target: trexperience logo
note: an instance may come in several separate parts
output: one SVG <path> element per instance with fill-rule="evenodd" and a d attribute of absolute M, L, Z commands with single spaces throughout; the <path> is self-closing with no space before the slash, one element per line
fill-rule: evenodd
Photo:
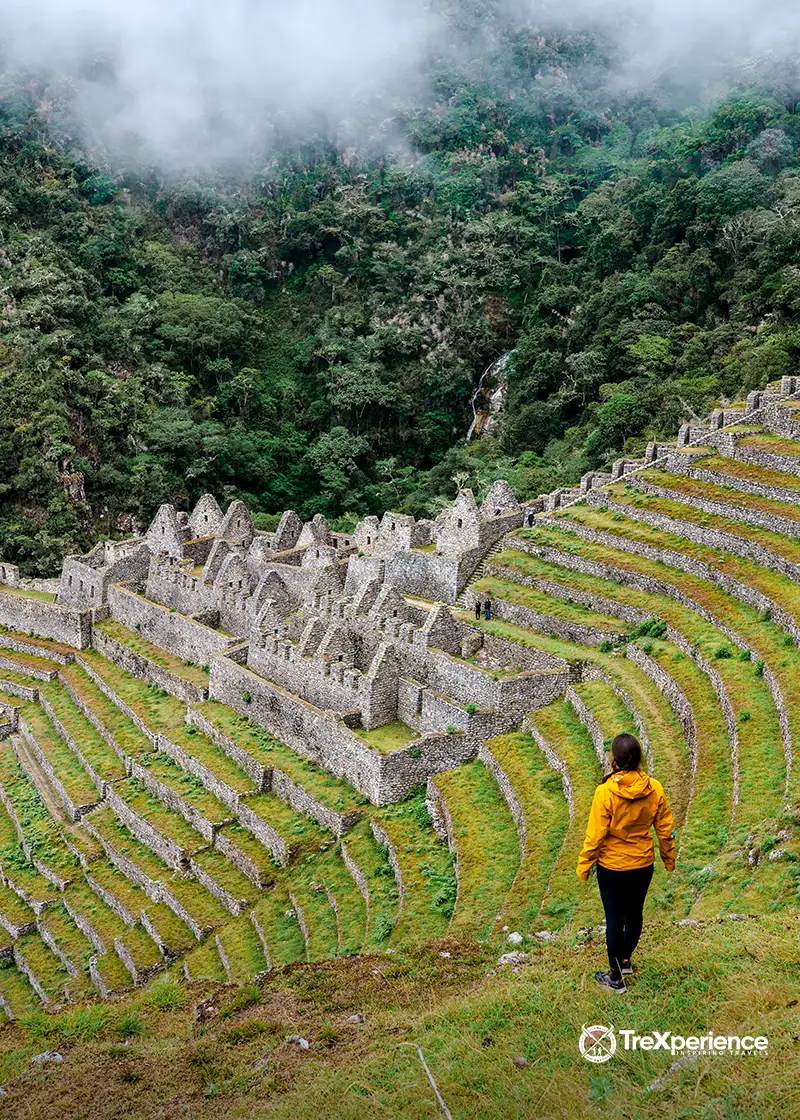
<path fill-rule="evenodd" d="M 696 1036 L 682 1036 L 674 1034 L 670 1031 L 646 1033 L 641 1034 L 631 1029 L 623 1029 L 616 1032 L 614 1026 L 592 1025 L 583 1027 L 578 1044 L 580 1052 L 587 1061 L 595 1063 L 607 1062 L 615 1053 L 618 1045 L 616 1034 L 622 1039 L 622 1048 L 627 1051 L 649 1051 L 666 1050 L 673 1056 L 685 1052 L 716 1054 L 725 1052 L 749 1054 L 766 1051 L 768 1047 L 768 1036 L 744 1036 L 717 1034 L 712 1031 Z"/>

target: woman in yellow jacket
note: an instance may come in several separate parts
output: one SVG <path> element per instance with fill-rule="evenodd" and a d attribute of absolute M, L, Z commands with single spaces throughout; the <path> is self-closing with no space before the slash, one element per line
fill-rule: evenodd
<path fill-rule="evenodd" d="M 583 847 L 578 859 L 577 875 L 587 882 L 591 866 L 596 862 L 598 883 L 606 918 L 606 939 L 610 971 L 595 973 L 597 982 L 616 992 L 628 991 L 623 976 L 632 974 L 631 957 L 641 935 L 643 906 L 653 873 L 654 849 L 651 827 L 656 831 L 661 858 L 667 871 L 673 871 L 676 863 L 673 817 L 662 785 L 642 771 L 642 751 L 638 740 L 628 733 L 615 736 L 611 747 L 612 771 L 595 790 Z"/>

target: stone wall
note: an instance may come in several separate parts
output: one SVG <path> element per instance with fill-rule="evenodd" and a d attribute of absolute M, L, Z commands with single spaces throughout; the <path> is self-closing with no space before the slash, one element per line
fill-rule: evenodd
<path fill-rule="evenodd" d="M 609 510 L 621 512 L 627 517 L 667 533 L 673 533 L 706 547 L 730 553 L 757 565 L 773 570 L 796 582 L 800 582 L 800 565 L 788 560 L 747 538 L 703 526 L 639 507 L 614 501 L 606 495 L 591 493 L 586 497 L 589 504 L 606 506 Z"/>
<path fill-rule="evenodd" d="M 91 643 L 91 613 L 58 605 L 53 602 L 0 591 L 0 625 L 10 629 L 46 638 L 69 645 L 78 649 L 87 648 Z"/>
<path fill-rule="evenodd" d="M 213 586 L 205 584 L 200 576 L 192 574 L 187 565 L 166 556 L 152 556 L 147 576 L 146 593 L 147 598 L 187 615 L 194 615 L 216 607 L 215 596 Z"/>
<path fill-rule="evenodd" d="M 92 646 L 111 662 L 132 675 L 169 693 L 185 703 L 199 703 L 207 698 L 207 690 L 170 671 L 144 655 L 134 651 L 131 647 L 107 634 L 98 628 L 94 628 L 92 638 Z"/>
<path fill-rule="evenodd" d="M 322 711 L 251 672 L 228 657 L 219 657 L 212 663 L 210 695 L 259 724 L 300 754 L 347 781 L 377 805 L 388 804 L 401 799 L 430 774 L 456 766 L 474 756 L 478 742 L 460 733 L 427 734 L 401 750 L 385 755 L 373 750 L 347 727 L 340 716 Z"/>
<path fill-rule="evenodd" d="M 646 494 L 682 504 L 697 510 L 762 528 L 774 533 L 800 539 L 800 520 L 794 520 L 772 513 L 737 504 L 734 499 L 729 503 L 716 501 L 693 494 L 688 494 L 649 483 L 642 477 L 636 476 L 630 480 L 631 484 Z M 795 495 L 793 506 L 799 495 Z"/>
<path fill-rule="evenodd" d="M 751 447 L 746 448 L 737 445 L 734 457 L 742 462 L 774 471 L 800 476 L 800 457 L 780 454 Z"/>
<path fill-rule="evenodd" d="M 196 621 L 152 602 L 126 588 L 115 585 L 109 589 L 108 600 L 112 618 L 133 630 L 139 630 L 143 637 L 176 656 L 201 666 L 209 664 L 214 655 L 225 651 L 235 644 L 235 640 Z"/>
<path fill-rule="evenodd" d="M 157 741 L 158 749 L 162 751 L 175 761 L 183 770 L 197 777 L 208 790 L 217 797 L 220 802 L 233 812 L 237 811 L 242 795 L 222 780 L 200 761 L 196 759 L 183 748 L 159 732 Z"/>
<path fill-rule="evenodd" d="M 532 630 L 536 632 L 550 635 L 566 641 L 589 646 L 598 646 L 606 641 L 615 642 L 619 637 L 619 633 L 606 630 L 540 613 L 524 605 L 495 597 L 492 601 L 492 616 Z M 467 609 L 474 607 L 475 595 L 468 591 L 466 598 Z"/>

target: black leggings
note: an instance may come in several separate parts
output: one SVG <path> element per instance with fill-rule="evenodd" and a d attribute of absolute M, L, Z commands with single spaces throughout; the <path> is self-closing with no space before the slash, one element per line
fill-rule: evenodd
<path fill-rule="evenodd" d="M 606 918 L 606 941 L 610 968 L 612 972 L 619 973 L 622 961 L 630 959 L 638 943 L 642 929 L 642 917 L 644 902 L 653 874 L 653 865 L 629 870 L 610 870 L 597 863 L 598 884 Z"/>

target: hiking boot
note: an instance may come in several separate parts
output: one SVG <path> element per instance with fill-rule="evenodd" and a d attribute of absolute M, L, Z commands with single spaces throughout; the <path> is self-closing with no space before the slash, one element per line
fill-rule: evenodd
<path fill-rule="evenodd" d="M 628 990 L 624 980 L 620 977 L 615 977 L 611 972 L 599 971 L 595 973 L 595 980 L 602 986 L 607 987 L 608 989 L 617 993 L 626 993 Z"/>
<path fill-rule="evenodd" d="M 634 970 L 631 961 L 623 959 L 621 963 L 620 971 L 622 976 L 634 975 Z"/>

